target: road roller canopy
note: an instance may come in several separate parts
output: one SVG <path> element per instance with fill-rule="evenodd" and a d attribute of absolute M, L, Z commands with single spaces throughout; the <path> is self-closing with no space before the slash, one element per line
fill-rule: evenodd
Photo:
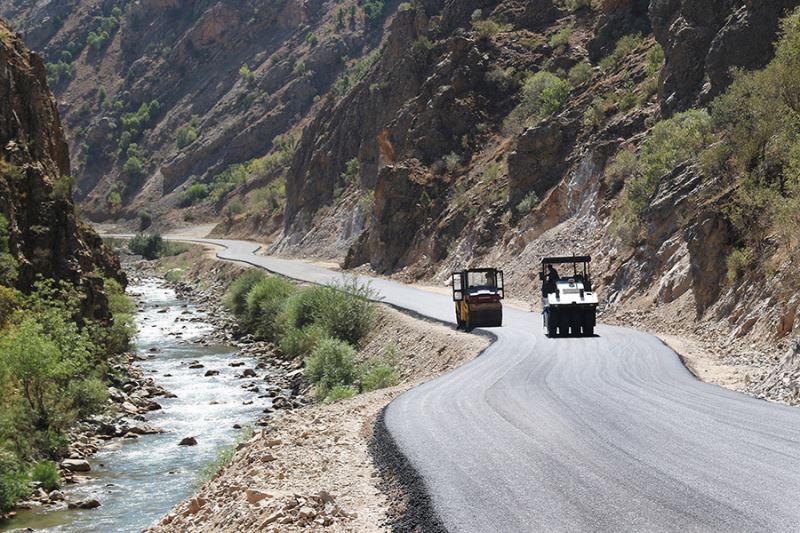
<path fill-rule="evenodd" d="M 544 281 L 548 279 L 548 266 L 565 265 L 572 265 L 572 268 L 567 267 L 566 270 L 562 268 L 563 272 L 557 269 L 560 279 L 564 279 L 580 277 L 588 283 L 590 279 L 590 271 L 589 267 L 591 260 L 591 256 L 586 255 L 582 256 L 572 255 L 574 256 L 568 256 L 546 257 L 542 259 L 540 275 L 540 280 Z"/>
<path fill-rule="evenodd" d="M 504 286 L 503 271 L 492 268 L 475 268 L 453 273 L 452 278 L 453 300 L 460 301 L 464 299 L 465 294 L 469 296 L 485 294 L 494 294 L 499 295 L 501 299 L 504 297 Z"/>

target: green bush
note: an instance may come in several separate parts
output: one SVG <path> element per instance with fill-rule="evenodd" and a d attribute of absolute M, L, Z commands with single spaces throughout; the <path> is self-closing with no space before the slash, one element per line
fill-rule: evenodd
<path fill-rule="evenodd" d="M 316 325 L 311 324 L 301 328 L 291 327 L 284 329 L 280 337 L 279 346 L 282 355 L 288 359 L 295 359 L 299 357 L 304 357 L 312 352 L 318 345 L 322 339 L 327 338 L 323 329 Z"/>
<path fill-rule="evenodd" d="M 191 125 L 187 125 L 180 128 L 177 133 L 176 140 L 176 144 L 178 149 L 182 149 L 191 144 L 197 139 L 199 135 L 196 129 Z"/>
<path fill-rule="evenodd" d="M 303 328 L 314 323 L 320 316 L 320 311 L 330 299 L 331 288 L 329 287 L 315 285 L 300 291 L 291 297 L 287 303 L 284 313 L 285 317 L 284 321 L 289 327 L 296 328 Z"/>
<path fill-rule="evenodd" d="M 592 66 L 586 61 L 575 64 L 569 71 L 568 76 L 570 83 L 575 86 L 581 85 L 590 79 L 592 74 Z"/>
<path fill-rule="evenodd" d="M 377 315 L 377 311 L 373 300 L 377 296 L 368 283 L 361 283 L 356 277 L 344 279 L 328 288 L 319 294 L 318 307 L 313 311 L 314 323 L 320 325 L 329 336 L 356 346 L 373 329 Z"/>
<path fill-rule="evenodd" d="M 148 235 L 142 234 L 138 234 L 131 239 L 128 245 L 129 251 L 134 254 L 140 255 L 146 259 L 151 260 L 157 259 L 162 256 L 165 248 L 165 244 L 160 234 L 152 234 Z"/>
<path fill-rule="evenodd" d="M 671 172 L 682 163 L 694 160 L 714 139 L 711 118 L 705 110 L 690 110 L 658 123 L 648 135 L 643 144 L 639 157 L 640 172 L 630 180 L 625 190 L 622 206 L 622 217 L 627 224 L 633 226 L 637 225 L 657 188 L 662 178 Z"/>
<path fill-rule="evenodd" d="M 325 403 L 333 403 L 333 402 L 351 399 L 357 395 L 357 392 L 355 388 L 351 386 L 336 385 L 329 391 L 324 399 Z"/>
<path fill-rule="evenodd" d="M 207 184 L 195 183 L 188 187 L 183 196 L 180 203 L 180 207 L 188 207 L 204 200 L 209 194 L 209 190 Z"/>
<path fill-rule="evenodd" d="M 233 314 L 239 318 L 244 318 L 247 308 L 247 295 L 254 286 L 266 278 L 265 272 L 259 269 L 252 268 L 243 272 L 230 286 L 224 298 L 224 304 Z"/>
<path fill-rule="evenodd" d="M 523 86 L 520 102 L 505 121 L 504 128 L 511 134 L 518 134 L 526 127 L 530 126 L 561 108 L 569 95 L 570 87 L 568 83 L 557 76 L 548 72 L 541 71 L 527 78 Z"/>
<path fill-rule="evenodd" d="M 100 379 L 92 377 L 70 382 L 67 391 L 67 395 L 71 400 L 78 418 L 84 418 L 102 410 L 108 398 L 107 387 Z"/>
<path fill-rule="evenodd" d="M 369 366 L 362 380 L 363 390 L 368 392 L 394 386 L 399 382 L 399 375 L 396 369 L 391 365 L 385 362 L 381 362 Z"/>
<path fill-rule="evenodd" d="M 277 276 L 267 276 L 252 287 L 246 296 L 246 311 L 244 321 L 247 328 L 258 338 L 270 341 L 277 341 L 280 330 L 278 318 L 282 311 L 287 301 L 294 291 L 294 285 L 284 278 Z"/>
<path fill-rule="evenodd" d="M 316 387 L 317 398 L 325 399 L 335 386 L 351 386 L 359 376 L 356 363 L 356 352 L 350 345 L 337 339 L 328 338 L 321 340 L 306 361 L 306 376 Z"/>
<path fill-rule="evenodd" d="M 642 45 L 644 40 L 641 34 L 631 34 L 622 37 L 617 43 L 613 52 L 600 61 L 600 67 L 604 70 L 608 70 L 615 67 L 626 57 Z"/>
<path fill-rule="evenodd" d="M 43 461 L 35 464 L 31 470 L 31 476 L 32 480 L 41 484 L 41 486 L 45 491 L 50 492 L 61 487 L 61 482 L 58 467 L 54 462 L 48 461 Z"/>
<path fill-rule="evenodd" d="M 10 453 L 0 449 L 0 513 L 8 512 L 12 510 L 20 499 L 28 495 L 29 491 L 27 485 L 27 477 L 19 461 Z"/>
<path fill-rule="evenodd" d="M 150 227 L 153 219 L 152 214 L 148 209 L 140 209 L 137 214 L 139 221 L 139 230 L 143 231 Z"/>
<path fill-rule="evenodd" d="M 748 248 L 739 248 L 731 251 L 727 258 L 727 277 L 730 282 L 732 282 L 739 278 L 746 270 L 752 258 L 752 250 Z"/>
<path fill-rule="evenodd" d="M 136 308 L 134 301 L 126 295 L 122 286 L 115 279 L 107 278 L 103 281 L 113 319 L 111 324 L 104 331 L 106 348 L 110 354 L 123 353 L 129 349 L 131 341 L 137 332 L 134 322 L 134 315 Z M 91 396 L 92 391 L 87 389 L 86 393 Z"/>
<path fill-rule="evenodd" d="M 0 285 L 8 286 L 13 285 L 17 278 L 18 266 L 16 259 L 10 252 L 9 243 L 10 236 L 9 231 L 8 220 L 2 215 L 0 215 Z"/>
<path fill-rule="evenodd" d="M 520 214 L 524 215 L 529 213 L 539 204 L 540 200 L 538 196 L 535 191 L 530 191 L 517 206 L 517 210 Z"/>
<path fill-rule="evenodd" d="M 548 44 L 552 48 L 558 48 L 563 46 L 567 46 L 570 44 L 570 40 L 573 34 L 573 28 L 563 28 L 554 34 L 550 39 Z"/>
<path fill-rule="evenodd" d="M 641 175 L 641 166 L 635 150 L 631 147 L 627 147 L 620 150 L 612 161 L 606 167 L 604 179 L 611 193 L 614 194 L 621 190 L 627 180 Z"/>

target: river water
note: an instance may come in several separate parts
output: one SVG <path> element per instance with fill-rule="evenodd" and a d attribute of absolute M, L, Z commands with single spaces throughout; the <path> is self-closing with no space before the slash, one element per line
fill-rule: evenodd
<path fill-rule="evenodd" d="M 213 329 L 203 312 L 177 298 L 175 292 L 155 279 L 145 279 L 130 287 L 129 292 L 139 295 L 141 309 L 136 318 L 139 333 L 136 342 L 137 353 L 153 355 L 139 364 L 145 376 L 152 376 L 157 383 L 176 395 L 175 399 L 155 398 L 164 409 L 148 414 L 151 424 L 166 430 L 164 434 L 143 436 L 135 440 L 114 440 L 90 459 L 92 469 L 90 482 L 64 488 L 69 500 L 98 499 L 102 505 L 94 510 L 24 511 L 16 518 L 0 527 L 0 531 L 18 531 L 29 527 L 38 531 L 87 533 L 136 532 L 152 525 L 176 504 L 191 494 L 197 483 L 197 472 L 214 459 L 221 450 L 235 442 L 240 430 L 233 429 L 234 424 L 246 425 L 256 421 L 266 404 L 253 393 L 243 389 L 243 385 L 260 379 L 242 379 L 235 377 L 245 368 L 254 366 L 252 360 L 243 359 L 247 366 L 236 368 L 228 366 L 235 358 L 236 349 L 228 346 L 203 346 L 193 342 L 209 334 Z M 196 436 L 198 446 L 182 447 L 177 443 L 186 436 Z M 205 366 L 201 369 L 189 369 L 189 363 L 196 360 Z M 206 370 L 219 370 L 219 376 L 204 377 Z"/>

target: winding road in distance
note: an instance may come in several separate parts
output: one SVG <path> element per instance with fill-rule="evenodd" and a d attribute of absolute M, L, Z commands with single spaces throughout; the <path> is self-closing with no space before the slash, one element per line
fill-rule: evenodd
<path fill-rule="evenodd" d="M 800 532 L 800 409 L 769 403 L 696 380 L 671 350 L 653 336 L 625 328 L 598 326 L 595 338 L 549 339 L 543 334 L 540 315 L 505 307 L 504 327 L 491 330 L 497 339 L 480 357 L 443 376 L 403 394 L 388 406 L 385 416 L 386 428 L 422 479 L 441 522 L 451 532 L 513 532 L 638 531 Z M 244 262 L 299 280 L 322 284 L 340 278 L 341 274 L 304 262 L 254 255 L 260 245 L 242 240 L 184 239 L 226 247 L 217 254 L 222 259 Z M 386 303 L 441 321 L 454 322 L 451 298 L 382 279 L 370 279 Z"/>

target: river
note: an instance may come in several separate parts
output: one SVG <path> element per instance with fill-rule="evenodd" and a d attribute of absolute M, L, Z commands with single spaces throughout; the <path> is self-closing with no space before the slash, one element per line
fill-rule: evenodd
<path fill-rule="evenodd" d="M 243 390 L 243 385 L 260 379 L 241 379 L 236 377 L 245 368 L 255 366 L 253 359 L 241 359 L 248 364 L 237 369 L 228 365 L 236 358 L 236 348 L 229 346 L 204 346 L 194 342 L 210 334 L 213 328 L 203 311 L 177 297 L 175 292 L 156 279 L 142 279 L 128 289 L 141 303 L 136 318 L 139 333 L 136 340 L 137 353 L 149 355 L 148 359 L 139 363 L 144 375 L 152 376 L 159 384 L 177 396 L 173 399 L 157 398 L 163 409 L 147 415 L 151 423 L 166 430 L 164 434 L 144 436 L 134 440 L 116 439 L 89 459 L 92 465 L 91 482 L 65 487 L 66 496 L 72 500 L 98 499 L 102 506 L 92 510 L 60 510 L 47 512 L 47 508 L 20 512 L 18 517 L 0 527 L 3 532 L 32 528 L 37 531 L 99 533 L 140 531 L 153 524 L 176 504 L 191 494 L 197 483 L 198 471 L 215 458 L 221 450 L 235 443 L 240 430 L 234 429 L 234 424 L 247 425 L 255 422 L 269 400 L 258 399 L 254 393 Z M 177 446 L 180 439 L 195 436 L 199 444 L 191 447 Z M 188 363 L 198 360 L 205 368 L 191 370 Z M 206 370 L 219 370 L 219 376 L 204 377 Z"/>

